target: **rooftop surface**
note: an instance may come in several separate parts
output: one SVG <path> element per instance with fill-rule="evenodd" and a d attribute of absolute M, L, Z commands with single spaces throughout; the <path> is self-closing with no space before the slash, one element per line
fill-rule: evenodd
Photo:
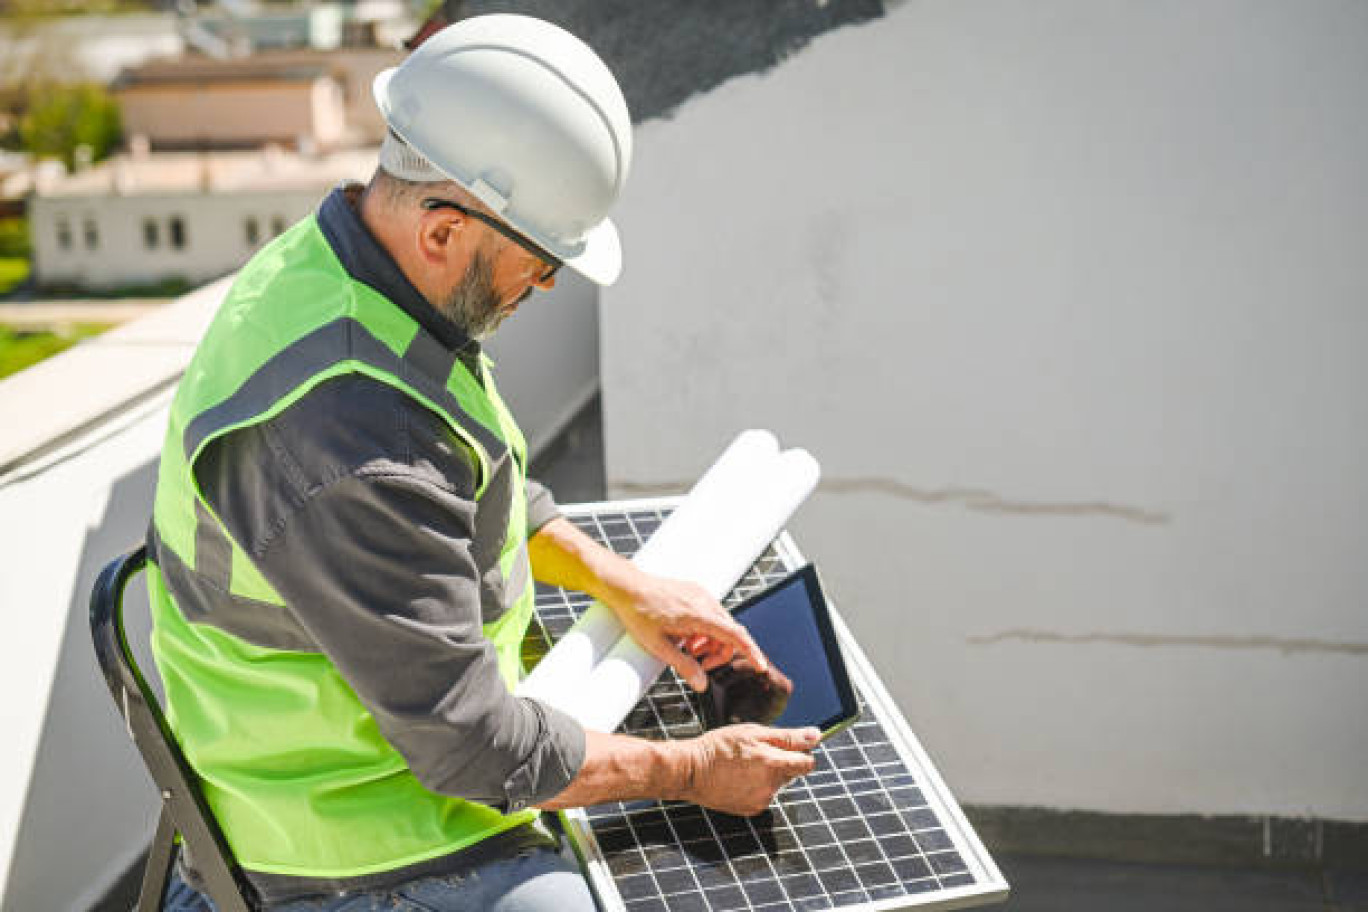
<path fill-rule="evenodd" d="M 996 859 L 1012 886 L 1012 896 L 999 908 L 1007 912 L 1069 912 L 1091 910 L 1102 912 L 1317 912 L 1360 912 L 1368 909 L 1368 874 L 1303 870 L 1280 871 L 1254 867 L 1217 867 L 1140 864 L 1082 859 L 997 854 Z"/>

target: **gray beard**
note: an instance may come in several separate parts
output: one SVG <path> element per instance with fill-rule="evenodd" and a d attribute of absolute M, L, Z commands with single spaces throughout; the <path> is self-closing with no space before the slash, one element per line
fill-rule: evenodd
<path fill-rule="evenodd" d="M 460 283 L 436 306 L 438 310 L 465 332 L 468 337 L 477 341 L 483 341 L 493 334 L 505 316 L 500 312 L 501 304 L 492 286 L 492 268 L 489 260 L 482 251 L 477 251 Z"/>

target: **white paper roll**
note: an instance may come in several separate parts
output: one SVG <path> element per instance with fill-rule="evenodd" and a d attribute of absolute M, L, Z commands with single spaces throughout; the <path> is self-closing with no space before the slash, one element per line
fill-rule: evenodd
<path fill-rule="evenodd" d="M 772 432 L 752 428 L 739 434 L 692 488 L 690 492 L 632 559 L 645 572 L 671 577 L 669 555 L 672 551 L 705 547 L 712 535 L 709 527 L 714 519 L 703 505 L 725 503 L 734 492 L 759 475 L 779 457 L 779 444 Z M 515 689 L 519 696 L 533 697 L 565 710 L 595 666 L 626 632 L 611 610 L 595 602 Z"/>
<path fill-rule="evenodd" d="M 728 593 L 779 533 L 793 513 L 815 488 L 821 470 L 808 452 L 797 450 L 775 456 L 754 468 L 747 478 L 729 478 L 697 499 L 690 495 L 692 510 L 687 522 L 668 532 L 663 524 L 651 541 L 662 540 L 656 547 L 652 573 L 697 582 L 719 599 Z M 567 708 L 587 729 L 613 732 L 663 670 L 664 665 L 625 634 L 593 669 Z"/>
<path fill-rule="evenodd" d="M 751 429 L 739 434 L 714 464 L 710 467 L 656 532 L 639 550 L 632 560 L 644 571 L 658 575 L 671 576 L 671 554 L 687 547 L 708 542 L 718 530 L 712 526 L 716 518 L 716 505 L 726 503 L 755 479 L 779 456 L 779 443 L 770 431 Z"/>
<path fill-rule="evenodd" d="M 595 601 L 537 665 L 532 674 L 520 682 L 515 692 L 520 696 L 531 697 L 561 708 L 582 686 L 589 673 L 623 635 L 624 628 L 610 609 Z"/>
<path fill-rule="evenodd" d="M 633 558 L 642 570 L 656 575 L 696 582 L 719 600 L 728 593 L 780 531 L 816 485 L 821 470 L 813 457 L 802 449 L 780 453 L 777 439 L 769 431 L 747 430 L 737 437 Z M 665 667 L 636 643 L 607 608 L 596 602 L 516 689 L 520 696 L 535 697 L 567 712 L 591 730 L 614 731 Z"/>

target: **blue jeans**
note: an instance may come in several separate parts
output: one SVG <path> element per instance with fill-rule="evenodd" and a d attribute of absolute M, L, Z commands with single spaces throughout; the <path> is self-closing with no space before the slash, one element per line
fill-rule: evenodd
<path fill-rule="evenodd" d="M 577 865 L 553 848 L 535 848 L 496 860 L 457 875 L 422 878 L 382 892 L 365 892 L 299 900 L 272 907 L 272 912 L 445 912 L 460 910 L 485 910 L 495 912 L 594 912 L 597 908 L 587 884 Z M 175 876 L 168 886 L 163 912 L 215 912 L 209 900 Z"/>

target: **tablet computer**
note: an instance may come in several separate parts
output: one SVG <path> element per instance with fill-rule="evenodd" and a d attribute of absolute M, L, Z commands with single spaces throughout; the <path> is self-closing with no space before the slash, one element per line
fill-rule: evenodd
<path fill-rule="evenodd" d="M 779 674 L 760 674 L 739 660 L 709 672 L 709 689 L 701 696 L 705 721 L 709 727 L 736 722 L 758 722 L 779 727 L 817 727 L 824 739 L 846 728 L 859 717 L 859 705 L 836 636 L 828 605 L 815 567 L 810 563 L 769 588 L 743 601 L 732 614 L 748 631 Z"/>

